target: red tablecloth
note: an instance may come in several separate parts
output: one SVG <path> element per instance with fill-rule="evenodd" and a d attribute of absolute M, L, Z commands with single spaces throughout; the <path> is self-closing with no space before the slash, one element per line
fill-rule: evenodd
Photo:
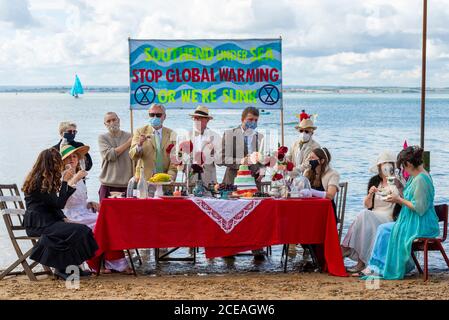
<path fill-rule="evenodd" d="M 346 276 L 337 231 L 335 217 L 331 201 L 324 199 L 293 199 L 283 200 L 265 199 L 241 222 L 237 225 L 233 231 L 227 234 L 191 201 L 184 199 L 104 199 L 101 204 L 101 208 L 94 233 L 101 252 L 112 250 L 120 250 L 134 248 L 199 247 L 204 247 L 208 258 L 231 255 L 244 251 L 272 245 L 296 243 L 307 244 L 321 244 L 323 249 L 324 266 L 330 274 L 338 276 Z"/>

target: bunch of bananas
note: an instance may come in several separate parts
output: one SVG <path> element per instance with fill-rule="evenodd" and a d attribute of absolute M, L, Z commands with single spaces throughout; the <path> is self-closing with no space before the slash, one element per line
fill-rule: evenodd
<path fill-rule="evenodd" d="M 170 182 L 171 178 L 171 176 L 165 173 L 158 173 L 152 176 L 149 180 L 149 182 L 155 183 L 162 182 Z"/>

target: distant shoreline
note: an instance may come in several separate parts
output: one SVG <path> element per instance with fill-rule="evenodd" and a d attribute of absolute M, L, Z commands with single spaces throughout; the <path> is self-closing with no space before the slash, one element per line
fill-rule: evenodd
<path fill-rule="evenodd" d="M 344 86 L 284 86 L 283 92 L 290 93 L 319 94 L 374 94 L 379 93 L 396 94 L 417 93 L 421 92 L 419 87 L 366 87 Z M 71 86 L 0 86 L 0 93 L 66 93 L 70 92 Z M 85 92 L 98 93 L 126 93 L 129 91 L 129 87 L 125 86 L 85 86 L 84 88 Z M 444 88 L 427 88 L 426 93 L 442 94 L 449 94 L 449 87 Z"/>

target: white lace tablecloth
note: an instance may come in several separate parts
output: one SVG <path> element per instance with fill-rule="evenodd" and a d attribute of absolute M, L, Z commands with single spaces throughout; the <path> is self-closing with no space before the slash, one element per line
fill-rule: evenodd
<path fill-rule="evenodd" d="M 205 213 L 215 222 L 218 224 L 225 233 L 229 233 L 246 217 L 260 204 L 261 200 L 245 200 L 241 199 L 237 200 L 226 200 L 203 198 L 194 198 L 196 197 L 190 199 Z"/>

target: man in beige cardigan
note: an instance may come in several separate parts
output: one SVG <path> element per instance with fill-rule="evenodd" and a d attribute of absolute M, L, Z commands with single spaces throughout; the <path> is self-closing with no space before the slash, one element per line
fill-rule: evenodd
<path fill-rule="evenodd" d="M 177 170 L 176 165 L 170 161 L 170 150 L 176 143 L 176 133 L 172 130 L 162 126 L 166 116 L 165 107 L 160 104 L 153 104 L 148 111 L 150 123 L 141 128 L 137 129 L 133 137 L 129 154 L 132 160 L 137 162 L 136 168 L 140 168 L 143 164 L 145 179 L 147 180 L 157 173 L 168 173 L 174 182 L 176 180 Z"/>

